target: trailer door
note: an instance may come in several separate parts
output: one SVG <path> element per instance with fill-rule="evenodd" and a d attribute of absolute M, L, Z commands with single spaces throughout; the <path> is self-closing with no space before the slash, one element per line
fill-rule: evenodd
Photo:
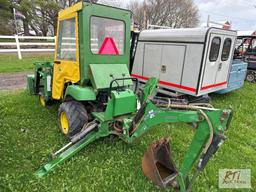
<path fill-rule="evenodd" d="M 147 78 L 155 77 L 159 78 L 160 72 L 161 57 L 162 49 L 162 45 L 146 44 L 145 47 L 144 59 L 143 72 L 143 76 Z"/>
<path fill-rule="evenodd" d="M 165 45 L 163 46 L 162 55 L 162 60 L 160 68 L 160 80 L 163 81 L 176 85 L 180 85 L 181 83 L 181 79 L 183 66 L 185 55 L 185 51 L 186 47 L 182 45 Z"/>
<path fill-rule="evenodd" d="M 221 50 L 219 58 L 220 61 L 218 65 L 218 69 L 217 71 L 215 84 L 224 85 L 227 83 L 228 79 L 229 70 L 231 61 L 233 55 L 232 54 L 233 47 L 235 39 L 235 37 L 233 36 L 224 36 L 223 42 L 221 48 Z"/>
<path fill-rule="evenodd" d="M 201 90 L 206 90 L 215 87 L 216 77 L 219 66 L 220 60 L 220 55 L 221 45 L 223 41 L 224 36 L 219 34 L 210 34 L 210 38 L 208 47 L 207 51 L 208 50 L 205 61 L 205 67 L 203 75 L 203 80 Z"/>

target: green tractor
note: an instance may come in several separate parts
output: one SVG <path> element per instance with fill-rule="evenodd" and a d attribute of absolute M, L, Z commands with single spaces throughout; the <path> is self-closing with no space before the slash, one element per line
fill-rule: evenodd
<path fill-rule="evenodd" d="M 233 112 L 229 109 L 216 109 L 208 104 L 188 104 L 182 100 L 156 96 L 155 92 L 158 84 L 158 79 L 154 78 L 149 79 L 143 88 L 138 87 L 138 80 L 130 76 L 129 65 L 131 59 L 130 53 L 132 40 L 131 35 L 131 12 L 127 10 L 96 4 L 80 2 L 64 10 L 59 13 L 57 41 L 54 62 L 35 62 L 35 74 L 27 77 L 29 92 L 34 95 L 38 95 L 40 103 L 45 106 L 55 101 L 61 102 L 58 112 L 59 126 L 62 132 L 69 140 L 68 144 L 52 154 L 51 159 L 36 171 L 36 176 L 42 177 L 59 165 L 73 156 L 87 145 L 100 138 L 115 135 L 127 143 L 131 143 L 158 124 L 163 123 L 181 122 L 189 124 L 194 128 L 195 134 L 182 162 L 178 168 L 170 155 L 170 147 L 166 138 L 152 144 L 143 157 L 142 168 L 145 175 L 160 187 L 173 187 L 183 192 L 188 191 L 199 172 L 203 170 L 209 160 L 217 150 L 220 145 L 225 139 L 224 133 L 228 127 Z M 192 178 L 188 177 L 192 170 L 196 170 Z"/>

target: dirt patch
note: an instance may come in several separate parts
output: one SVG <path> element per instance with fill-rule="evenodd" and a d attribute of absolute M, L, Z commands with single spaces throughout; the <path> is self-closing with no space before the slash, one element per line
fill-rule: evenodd
<path fill-rule="evenodd" d="M 5 90 L 14 90 L 25 89 L 26 87 L 26 77 L 28 74 L 32 74 L 34 72 L 16 72 L 14 73 L 0 73 L 0 91 Z"/>

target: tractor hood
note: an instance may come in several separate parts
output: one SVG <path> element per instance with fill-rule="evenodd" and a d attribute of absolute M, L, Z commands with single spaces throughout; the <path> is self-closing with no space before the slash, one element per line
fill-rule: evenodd
<path fill-rule="evenodd" d="M 110 83 L 115 79 L 121 78 L 125 78 L 130 77 L 129 71 L 126 64 L 89 64 L 91 73 L 90 75 L 90 79 L 93 85 L 93 88 L 98 90 L 101 89 L 106 89 L 110 87 Z M 119 86 L 125 86 L 132 85 L 132 81 L 130 80 L 125 80 L 120 82 L 118 82 Z M 118 86 L 117 83 L 113 83 L 113 87 L 117 87 Z"/>

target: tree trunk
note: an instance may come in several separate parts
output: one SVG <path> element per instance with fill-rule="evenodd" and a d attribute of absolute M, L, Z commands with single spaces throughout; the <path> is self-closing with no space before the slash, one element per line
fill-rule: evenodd
<path fill-rule="evenodd" d="M 29 36 L 30 35 L 29 30 L 29 25 L 27 19 L 24 19 L 23 22 L 24 35 L 27 36 Z"/>
<path fill-rule="evenodd" d="M 54 19 L 54 25 L 53 23 L 54 31 L 54 36 L 58 35 L 57 34 L 57 30 L 58 20 L 56 16 Z"/>

